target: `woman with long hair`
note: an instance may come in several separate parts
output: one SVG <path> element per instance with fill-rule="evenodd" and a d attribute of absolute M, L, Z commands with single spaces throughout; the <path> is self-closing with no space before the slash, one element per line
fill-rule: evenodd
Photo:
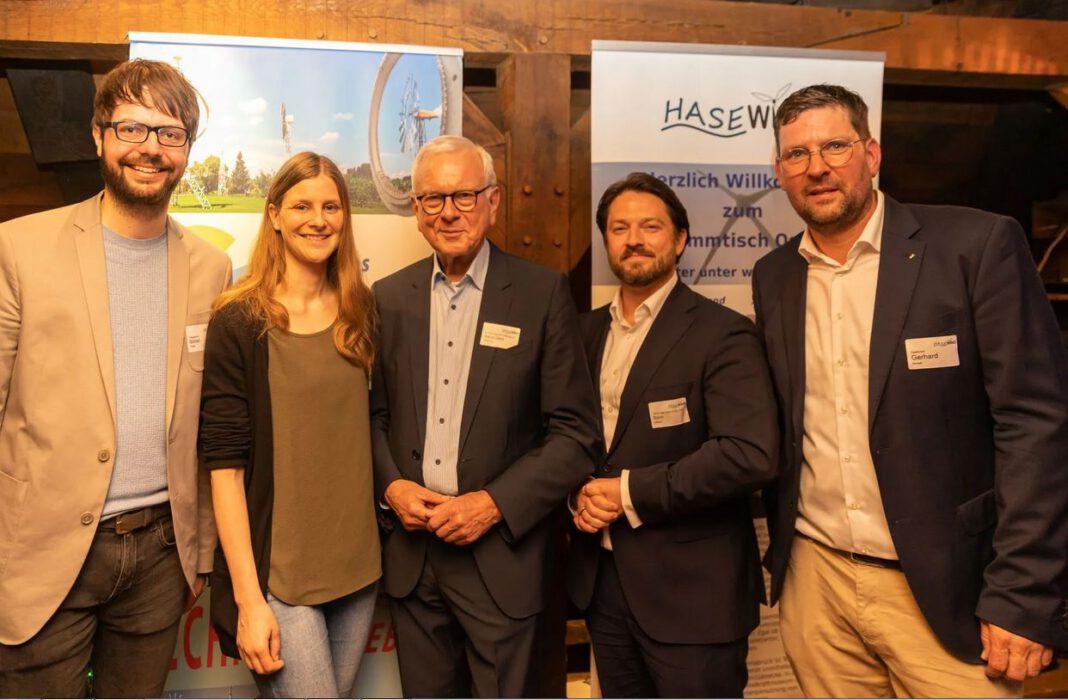
<path fill-rule="evenodd" d="M 216 301 L 206 340 L 200 439 L 201 454 L 210 476 L 219 542 L 211 583 L 212 617 L 224 654 L 241 658 L 253 672 L 261 694 L 277 697 L 353 697 L 355 678 L 372 619 L 381 564 L 373 498 L 368 389 L 374 354 L 376 319 L 373 297 L 361 278 L 361 265 L 353 237 L 348 190 L 338 167 L 325 156 L 307 152 L 290 157 L 271 180 L 261 226 L 245 276 Z"/>

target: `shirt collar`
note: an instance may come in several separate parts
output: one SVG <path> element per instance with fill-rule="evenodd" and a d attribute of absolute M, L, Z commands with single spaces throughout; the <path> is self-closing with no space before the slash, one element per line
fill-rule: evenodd
<path fill-rule="evenodd" d="M 490 244 L 484 239 L 479 250 L 464 276 L 455 286 L 459 286 L 469 279 L 478 291 L 483 289 L 488 270 L 490 251 Z M 439 281 L 450 282 L 441 267 L 438 256 L 433 254 L 432 284 Z"/>
<path fill-rule="evenodd" d="M 875 210 L 847 255 L 847 259 L 856 257 L 862 248 L 867 248 L 877 253 L 881 251 L 881 241 L 884 223 L 884 202 L 885 198 L 879 191 L 875 189 L 876 205 Z M 798 253 L 810 263 L 819 260 L 830 263 L 837 267 L 838 263 L 822 253 L 812 238 L 810 231 L 807 227 L 800 242 Z"/>
<path fill-rule="evenodd" d="M 661 287 L 642 302 L 635 311 L 635 325 L 645 318 L 654 320 L 662 308 L 667 298 L 678 282 L 678 275 L 676 273 Z M 609 311 L 613 321 L 619 323 L 625 327 L 629 327 L 623 315 L 621 305 L 621 288 L 618 289 L 609 307 Z"/>

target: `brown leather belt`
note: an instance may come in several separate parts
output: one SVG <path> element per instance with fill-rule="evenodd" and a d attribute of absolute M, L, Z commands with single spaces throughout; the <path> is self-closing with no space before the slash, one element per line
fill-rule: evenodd
<path fill-rule="evenodd" d="M 851 560 L 857 563 L 875 567 L 896 570 L 900 571 L 902 568 L 899 560 L 893 559 L 888 559 L 837 549 L 824 544 L 800 532 L 796 532 L 796 535 L 814 543 L 819 546 Z"/>
<path fill-rule="evenodd" d="M 164 503 L 143 508 L 138 510 L 122 513 L 115 517 L 106 520 L 100 523 L 100 529 L 113 530 L 118 534 L 127 534 L 147 527 L 163 517 L 170 515 L 170 503 Z"/>

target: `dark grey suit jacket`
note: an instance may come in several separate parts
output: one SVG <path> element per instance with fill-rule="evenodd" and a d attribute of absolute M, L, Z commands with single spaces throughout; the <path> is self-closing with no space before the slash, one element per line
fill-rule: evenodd
<path fill-rule="evenodd" d="M 596 476 L 615 477 L 628 468 L 631 499 L 643 526 L 634 530 L 623 516 L 610 526 L 614 559 L 629 607 L 644 632 L 660 642 L 676 644 L 726 643 L 744 637 L 757 625 L 764 588 L 750 506 L 751 495 L 774 478 L 779 447 L 775 400 L 761 342 L 752 323 L 737 313 L 703 297 L 679 281 L 665 301 L 633 363 L 621 399 L 616 431 Z M 568 576 L 569 593 L 577 606 L 586 609 L 594 594 L 601 536 L 575 533 L 572 537 Z M 598 380 L 611 318 L 606 306 L 579 317 L 592 375 Z M 653 429 L 648 404 L 685 397 L 690 421 L 671 427 Z"/>
<path fill-rule="evenodd" d="M 539 612 L 543 605 L 547 566 L 547 515 L 592 473 L 594 459 L 601 448 L 594 393 L 581 346 L 574 307 L 565 276 L 502 252 L 487 241 L 492 250 L 479 313 L 461 424 L 458 470 L 460 494 L 485 489 L 493 497 L 504 519 L 470 547 L 490 595 L 507 615 L 518 618 Z M 374 288 L 381 325 L 371 396 L 373 455 L 376 493 L 379 500 L 390 482 L 402 478 L 423 484 L 422 464 L 427 404 L 432 258 L 426 258 L 378 282 Z M 423 568 L 428 533 L 409 533 L 397 522 L 385 524 L 384 581 L 387 594 L 402 598 L 412 591 Z M 518 346 L 500 350 L 478 344 L 485 321 L 521 328 Z"/>
<path fill-rule="evenodd" d="M 903 205 L 887 196 L 869 359 L 869 400 L 870 446 L 890 531 L 908 583 L 927 621 L 947 648 L 962 659 L 979 662 L 979 618 L 1046 645 L 1068 649 L 1065 610 L 1068 576 L 1068 364 L 1059 332 L 1020 226 L 1010 218 L 960 207 Z M 756 263 L 753 280 L 754 300 L 780 402 L 784 437 L 779 481 L 765 493 L 772 543 L 765 562 L 772 574 L 772 598 L 777 599 L 783 584 L 797 514 L 805 390 L 805 311 L 807 264 L 798 252 L 800 235 Z M 905 339 L 956 335 L 960 366 L 909 370 Z"/>

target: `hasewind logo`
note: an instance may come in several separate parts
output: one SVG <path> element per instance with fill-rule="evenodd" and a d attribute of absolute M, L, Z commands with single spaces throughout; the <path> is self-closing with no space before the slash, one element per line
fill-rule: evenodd
<path fill-rule="evenodd" d="M 699 100 L 682 97 L 667 99 L 665 103 L 662 131 L 680 128 L 690 129 L 712 136 L 722 138 L 732 138 L 744 135 L 752 131 L 769 129 L 773 127 L 773 120 L 778 101 L 788 94 L 791 87 L 789 83 L 779 89 L 773 96 L 760 92 L 751 92 L 755 100 L 747 104 L 725 105 L 703 103 Z"/>

